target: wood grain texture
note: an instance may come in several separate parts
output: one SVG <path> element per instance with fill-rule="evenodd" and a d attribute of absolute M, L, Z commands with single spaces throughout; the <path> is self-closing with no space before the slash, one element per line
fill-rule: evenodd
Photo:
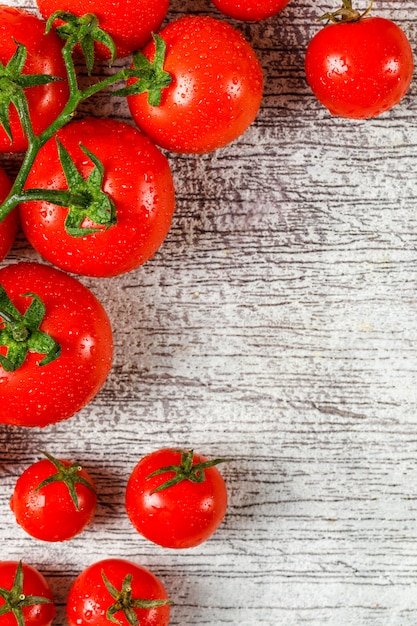
<path fill-rule="evenodd" d="M 334 119 L 314 100 L 304 79 L 303 62 L 305 47 L 318 27 L 314 19 L 335 4 L 292 0 L 282 14 L 258 24 L 232 22 L 253 43 L 265 71 L 265 95 L 260 115 L 243 137 L 222 150 L 203 156 L 168 155 L 175 177 L 178 207 L 168 239 L 153 259 L 137 271 L 109 280 L 82 279 L 104 303 L 114 326 L 115 360 L 109 379 L 97 399 L 71 420 L 39 431 L 0 426 L 0 533 L 3 559 L 23 559 L 40 568 L 51 583 L 58 602 L 57 626 L 65 625 L 64 608 L 67 590 L 75 576 L 91 562 L 114 555 L 135 560 L 160 575 L 173 601 L 171 626 L 325 626 L 415 626 L 417 619 L 417 397 L 417 226 L 415 165 L 417 156 L 416 81 L 398 108 L 372 121 L 358 122 Z M 189 446 L 204 454 L 231 457 L 234 461 L 221 469 L 231 494 L 228 515 L 218 532 L 203 546 L 184 552 L 167 551 L 144 540 L 131 527 L 124 510 L 124 489 L 130 472 L 140 456 L 165 445 Z M 15 523 L 8 504 L 15 480 L 24 468 L 39 457 L 39 448 L 64 458 L 77 458 L 93 474 L 101 498 L 94 524 L 71 542 L 52 546 L 29 538 Z M 374 13 L 395 18 L 417 48 L 417 7 L 412 0 L 375 1 Z M 80 116 L 92 113 L 130 121 L 124 101 L 102 93 L 80 109 Z M 168 20 L 187 13 L 205 13 L 221 17 L 208 0 L 172 0 Z M 6 262 L 40 259 L 20 235 Z M 7 170 L 16 171 L 17 158 L 3 157 Z M 13 4 L 35 10 L 35 2 L 16 0 Z"/>

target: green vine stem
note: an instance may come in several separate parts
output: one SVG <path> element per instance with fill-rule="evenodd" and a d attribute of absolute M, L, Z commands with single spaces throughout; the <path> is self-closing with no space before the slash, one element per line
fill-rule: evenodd
<path fill-rule="evenodd" d="M 26 99 L 23 89 L 18 97 L 17 106 L 22 126 L 28 138 L 28 148 L 9 194 L 0 206 L 0 223 L 20 203 L 29 199 L 34 199 L 31 190 L 24 189 L 27 178 L 41 147 L 72 119 L 80 103 L 92 97 L 100 91 L 109 87 L 120 81 L 126 81 L 132 74 L 132 70 L 126 67 L 83 90 L 79 88 L 73 57 L 74 49 L 80 42 L 80 38 L 76 36 L 69 36 L 64 44 L 62 52 L 66 70 L 69 89 L 69 96 L 66 105 L 51 125 L 38 135 L 34 134 Z M 52 21 L 51 17 L 46 28 L 51 28 Z M 104 43 L 108 45 L 109 39 L 105 39 Z M 98 37 L 99 41 L 103 42 L 103 37 Z M 92 64 L 87 58 L 87 66 Z M 82 24 L 85 32 L 85 23 Z M 52 16 L 54 20 L 58 16 Z M 91 35 L 91 28 L 88 34 Z"/>
<path fill-rule="evenodd" d="M 326 21 L 326 24 L 330 22 L 335 23 L 340 23 L 355 22 L 359 21 L 365 17 L 371 12 L 372 8 L 373 0 L 370 0 L 370 3 L 368 7 L 365 11 L 361 13 L 352 7 L 352 0 L 342 0 L 342 7 L 334 12 L 329 12 L 325 14 L 318 18 L 318 21 Z"/>

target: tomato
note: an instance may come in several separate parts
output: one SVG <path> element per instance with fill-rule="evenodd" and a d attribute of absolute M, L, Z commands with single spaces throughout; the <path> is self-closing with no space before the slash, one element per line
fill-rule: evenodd
<path fill-rule="evenodd" d="M 223 14 L 235 19 L 251 21 L 259 21 L 272 16 L 279 12 L 288 4 L 289 0 L 212 0 L 213 3 Z"/>
<path fill-rule="evenodd" d="M 152 257 L 167 235 L 175 207 L 174 185 L 168 160 L 143 134 L 130 125 L 108 119 L 88 118 L 72 122 L 59 131 L 57 136 L 67 150 L 84 180 L 91 176 L 94 165 L 82 147 L 89 149 L 101 162 L 104 168 L 103 180 L 99 180 L 94 191 L 85 188 L 88 200 L 86 209 L 97 207 L 97 193 L 101 203 L 107 200 L 105 193 L 115 205 L 116 221 L 107 228 L 98 227 L 95 233 L 81 230 L 83 226 L 94 226 L 94 218 L 84 217 L 74 235 L 68 231 L 69 206 L 58 206 L 45 201 L 25 202 L 20 205 L 20 217 L 23 230 L 30 243 L 48 261 L 61 268 L 73 273 L 101 277 L 114 276 L 134 269 Z M 68 185 L 58 153 L 57 143 L 54 137 L 40 150 L 25 187 L 60 190 L 65 190 Z M 79 182 L 75 180 L 75 197 L 79 195 Z M 75 216 L 80 215 L 75 207 Z"/>
<path fill-rule="evenodd" d="M 161 25 L 167 13 L 169 5 L 169 0 L 36 0 L 39 9 L 44 18 L 48 19 L 56 11 L 67 11 L 80 17 L 87 13 L 92 13 L 98 18 L 99 26 L 111 36 L 116 46 L 118 57 L 123 57 L 128 55 L 144 46 L 151 37 L 151 33 L 157 31 Z M 108 57 L 108 52 L 99 47 L 98 52 L 101 57 Z"/>
<path fill-rule="evenodd" d="M 49 585 L 44 577 L 37 569 L 25 563 L 13 561 L 0 561 L 0 621 L 2 626 L 15 626 L 22 623 L 26 626 L 51 626 L 55 613 L 55 606 L 52 592 Z"/>
<path fill-rule="evenodd" d="M 255 119 L 262 101 L 263 78 L 262 69 L 253 49 L 240 32 L 224 21 L 206 16 L 185 16 L 167 25 L 159 34 L 166 47 L 166 54 L 162 68 L 171 84 L 162 88 L 159 105 L 151 104 L 148 92 L 134 93 L 134 88 L 141 85 L 141 81 L 131 77 L 124 93 L 129 94 L 128 103 L 133 119 L 142 131 L 161 147 L 178 153 L 205 153 L 224 146 L 239 137 Z M 156 61 L 155 42 L 151 41 L 142 51 L 146 59 L 151 62 Z"/>
<path fill-rule="evenodd" d="M 98 392 L 105 381 L 111 366 L 113 349 L 110 323 L 104 308 L 90 290 L 73 277 L 54 268 L 42 264 L 21 262 L 3 267 L 0 271 L 0 423 L 24 426 L 44 426 L 70 417 L 86 405 Z"/>
<path fill-rule="evenodd" d="M 217 459 L 211 462 L 190 450 L 187 451 L 167 448 L 158 450 L 142 458 L 134 468 L 128 480 L 125 497 L 126 510 L 135 529 L 146 538 L 161 546 L 169 548 L 188 548 L 196 546 L 208 539 L 215 531 L 223 520 L 227 506 L 227 490 L 224 480 L 215 465 L 225 460 Z"/>
<path fill-rule="evenodd" d="M 67 618 L 69 626 L 88 626 L 107 626 L 112 622 L 123 625 L 121 626 L 140 624 L 140 626 L 168 626 L 170 612 L 168 596 L 162 582 L 153 574 L 145 568 L 127 560 L 114 558 L 100 561 L 89 566 L 77 577 L 70 589 L 67 600 Z"/>
<path fill-rule="evenodd" d="M 7 215 L 7 216 L 0 224 L 0 261 L 6 257 L 15 239 L 18 228 L 18 211 L 17 208 Z M 0 166 L 0 204 L 7 196 L 11 187 L 11 182 L 5 171 Z"/>
<path fill-rule="evenodd" d="M 353 22 L 339 22 L 327 25 L 313 37 L 306 50 L 305 67 L 307 80 L 315 96 L 335 116 L 358 119 L 375 117 L 395 106 L 407 92 L 413 73 L 413 54 L 409 41 L 400 27 L 390 20 L 378 17 L 365 17 Z"/>
<path fill-rule="evenodd" d="M 28 103 L 34 133 L 38 134 L 50 125 L 56 118 L 66 104 L 69 92 L 65 67 L 62 55 L 62 42 L 55 32 L 45 35 L 45 22 L 34 15 L 20 8 L 16 8 L 0 4 L 0 63 L 7 68 L 0 68 L 0 79 L 15 84 L 8 79 L 7 65 L 15 54 L 19 44 L 23 44 L 28 51 L 21 75 L 32 74 L 44 74 L 57 77 L 62 80 L 23 89 Z M 9 110 L 10 129 L 13 140 L 9 138 L 2 125 L 0 129 L 0 152 L 19 152 L 27 149 L 27 140 L 15 108 L 12 104 Z M 7 89 L 3 86 L 2 91 L 7 94 Z"/>
<path fill-rule="evenodd" d="M 34 463 L 26 469 L 17 480 L 10 503 L 11 508 L 19 525 L 30 535 L 40 540 L 53 542 L 71 539 L 82 531 L 91 521 L 95 513 L 97 498 L 94 483 L 86 470 L 76 463 L 65 460 L 59 460 L 46 453 L 47 458 Z"/>

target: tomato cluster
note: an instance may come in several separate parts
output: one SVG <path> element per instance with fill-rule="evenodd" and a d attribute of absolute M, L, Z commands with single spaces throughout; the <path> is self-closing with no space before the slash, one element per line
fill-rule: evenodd
<path fill-rule="evenodd" d="M 176 205 L 174 184 L 167 153 L 199 154 L 220 149 L 240 137 L 256 118 L 262 103 L 263 69 L 251 44 L 226 20 L 203 15 L 188 15 L 161 27 L 168 11 L 170 0 L 36 0 L 43 19 L 21 9 L 0 5 L 0 153 L 22 152 L 22 165 L 13 182 L 0 167 L 0 262 L 8 255 L 20 223 L 27 240 L 47 263 L 18 263 L 0 268 L 0 423 L 23 427 L 42 427 L 70 418 L 95 397 L 107 379 L 113 356 L 112 331 L 108 315 L 90 290 L 69 274 L 106 278 L 133 271 L 154 256 L 168 234 Z M 395 22 L 355 11 L 350 0 L 343 0 L 343 7 L 322 17 L 326 24 L 306 46 L 305 76 L 316 98 L 334 115 L 358 119 L 375 117 L 397 105 L 409 89 L 413 72 L 413 53 L 406 35 Z M 126 487 L 125 508 L 133 527 L 147 539 L 163 547 L 177 549 L 198 546 L 216 532 L 226 513 L 228 491 L 216 465 L 227 459 L 208 460 L 191 450 L 161 449 L 147 455 L 133 468 Z M 47 456 L 28 468 L 18 479 L 10 503 L 16 521 L 31 537 L 43 541 L 66 541 L 83 531 L 93 520 L 98 497 L 93 479 L 79 464 Z M 122 559 L 109 559 L 92 564 L 75 580 L 67 598 L 68 624 L 167 626 L 170 600 L 161 581 L 143 567 Z M 55 613 L 52 592 L 42 575 L 24 562 L 0 561 L 0 623 L 50 625 Z M 92 117 L 73 119 L 81 102 L 112 85 L 117 95 L 126 97 L 132 123 Z M 239 20 L 263 20 L 281 12 L 290 0 L 211 0 L 222 15 Z M 73 54 L 82 53 L 89 74 L 97 58 L 111 60 L 132 57 L 122 69 L 81 90 Z"/>

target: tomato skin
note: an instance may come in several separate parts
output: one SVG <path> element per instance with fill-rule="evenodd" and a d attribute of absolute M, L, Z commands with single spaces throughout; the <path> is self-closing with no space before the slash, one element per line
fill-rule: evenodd
<path fill-rule="evenodd" d="M 22 609 L 24 618 L 25 626 L 51 626 L 56 611 L 52 592 L 50 587 L 43 575 L 35 568 L 26 563 L 22 563 L 23 573 L 23 593 L 28 596 L 30 595 L 47 598 L 52 602 L 41 604 L 35 604 Z M 18 565 L 18 561 L 0 561 L 0 586 L 9 590 L 12 589 L 15 576 Z M 1 626 L 16 626 L 17 622 L 15 616 L 10 612 L 1 616 L 0 620 Z M 5 602 L 0 595 L 0 609 Z"/>
<path fill-rule="evenodd" d="M 150 40 L 152 32 L 156 32 L 160 27 L 166 15 L 169 5 L 169 0 L 36 0 L 39 9 L 43 17 L 47 20 L 56 10 L 65 10 L 79 16 L 92 12 L 98 19 L 100 27 L 112 37 L 117 49 L 117 57 L 124 57 L 141 48 Z M 102 47 L 97 47 L 98 56 L 108 59 L 109 53 Z"/>
<path fill-rule="evenodd" d="M 18 228 L 18 210 L 16 206 L 0 224 L 0 261 L 6 257 L 15 239 Z M 7 196 L 11 187 L 11 181 L 4 169 L 0 167 L 0 204 Z"/>
<path fill-rule="evenodd" d="M 0 4 L 0 62 L 5 65 L 9 62 L 18 47 L 16 41 L 27 46 L 27 57 L 24 69 L 24 74 L 47 74 L 62 78 L 62 80 L 45 85 L 28 88 L 25 92 L 29 107 L 34 133 L 38 134 L 53 122 L 66 104 L 69 94 L 66 71 L 61 51 L 63 43 L 55 32 L 45 33 L 45 22 L 33 14 L 21 9 Z M 22 128 L 15 106 L 10 106 L 10 122 L 13 139 L 12 144 L 2 126 L 0 126 L 0 152 L 21 152 L 27 149 L 27 140 Z"/>
<path fill-rule="evenodd" d="M 289 1 L 290 0 L 212 0 L 212 3 L 225 15 L 234 19 L 249 21 L 259 21 L 273 16 L 285 8 Z"/>
<path fill-rule="evenodd" d="M 307 81 L 318 100 L 335 116 L 357 119 L 373 118 L 390 109 L 400 101 L 407 91 L 412 78 L 414 65 L 412 49 L 406 36 L 400 27 L 390 20 L 378 17 L 367 17 L 355 22 L 340 23 L 327 25 L 314 36 L 307 47 L 305 65 Z"/>
<path fill-rule="evenodd" d="M 95 512 L 97 500 L 94 483 L 86 470 L 81 469 L 78 474 L 90 483 L 93 489 L 90 489 L 79 481 L 75 486 L 78 499 L 78 511 L 71 497 L 68 488 L 63 481 L 56 481 L 37 490 L 41 482 L 57 472 L 56 468 L 50 460 L 43 459 L 26 468 L 17 481 L 13 493 L 10 504 L 17 522 L 28 534 L 37 539 L 50 542 L 54 542 L 68 540 L 79 534 L 91 521 Z M 68 467 L 72 464 L 68 461 L 62 460 L 61 462 Z"/>
<path fill-rule="evenodd" d="M 0 423 L 31 427 L 42 427 L 71 417 L 93 399 L 104 383 L 110 370 L 113 352 L 112 333 L 109 319 L 103 307 L 91 291 L 76 279 L 54 268 L 42 264 L 21 262 L 0 268 L 0 281 L 16 308 L 22 313 L 27 309 L 31 299 L 20 295 L 31 292 L 37 294 L 44 303 L 47 312 L 39 329 L 49 334 L 61 345 L 61 355 L 49 365 L 39 366 L 40 355 L 30 352 L 22 366 L 13 372 L 5 371 L 0 365 Z M 0 347 L 1 354 L 6 354 L 6 349 Z"/>
<path fill-rule="evenodd" d="M 132 95 L 127 98 L 132 117 L 141 130 L 161 147 L 177 153 L 204 153 L 225 146 L 243 133 L 255 119 L 262 101 L 263 78 L 262 69 L 254 51 L 241 33 L 225 22 L 208 16 L 185 16 L 167 25 L 159 34 L 166 43 L 167 50 L 164 68 L 173 78 L 171 84 L 163 89 L 160 107 L 148 104 L 148 93 Z M 142 51 L 149 60 L 153 60 L 155 45 L 152 41 Z M 128 84 L 135 83 L 133 78 Z"/>
<path fill-rule="evenodd" d="M 70 589 L 67 600 L 67 618 L 69 626 L 88 626 L 109 626 L 109 621 L 106 617 L 106 611 L 114 601 L 103 581 L 102 572 L 104 572 L 110 582 L 119 590 L 126 576 L 132 573 L 132 596 L 144 599 L 164 600 L 169 598 L 161 581 L 153 574 L 143 567 L 129 561 L 122 559 L 113 558 L 100 561 L 89 566 L 77 577 Z M 140 626 L 168 626 L 170 610 L 168 605 L 150 609 L 135 609 Z M 118 611 L 114 616 L 124 626 L 130 626 L 122 611 Z"/>
<path fill-rule="evenodd" d="M 41 201 L 22 203 L 19 208 L 22 228 L 29 242 L 46 260 L 62 269 L 76 274 L 100 277 L 115 276 L 135 269 L 151 258 L 160 246 L 168 233 L 175 208 L 175 194 L 172 176 L 168 160 L 152 142 L 135 128 L 124 123 L 108 119 L 87 118 L 70 123 L 58 132 L 58 137 L 70 153 L 83 177 L 87 178 L 93 166 L 80 147 L 80 141 L 103 162 L 105 175 L 102 187 L 116 204 L 117 223 L 106 230 L 80 237 L 74 237 L 66 232 L 64 223 L 69 209 Z M 26 183 L 26 187 L 66 189 L 67 185 L 59 159 L 54 137 L 40 151 Z"/>
<path fill-rule="evenodd" d="M 204 482 L 196 483 L 186 480 L 156 493 L 150 493 L 157 487 L 173 476 L 172 472 L 146 479 L 150 474 L 161 468 L 179 463 L 181 454 L 177 449 L 165 448 L 151 453 L 140 460 L 133 470 L 127 484 L 125 499 L 126 509 L 131 522 L 137 531 L 149 540 L 164 547 L 179 549 L 194 547 L 207 540 L 216 530 L 224 518 L 227 506 L 227 490 L 224 480 L 216 467 L 206 468 Z M 208 460 L 194 452 L 193 464 Z"/>

